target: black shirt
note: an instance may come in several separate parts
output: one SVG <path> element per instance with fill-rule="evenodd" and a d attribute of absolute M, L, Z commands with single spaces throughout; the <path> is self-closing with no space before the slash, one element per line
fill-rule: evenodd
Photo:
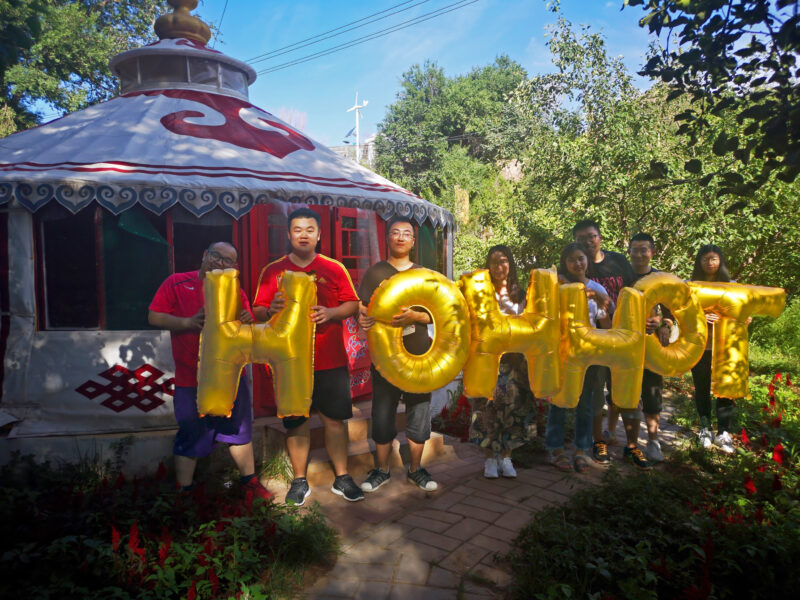
<path fill-rule="evenodd" d="M 601 285 L 605 288 L 614 304 L 617 304 L 619 293 L 623 287 L 631 286 L 635 280 L 635 274 L 632 267 L 624 255 L 613 251 L 603 250 L 604 256 L 602 262 L 590 263 L 588 269 L 587 276 Z"/>
<path fill-rule="evenodd" d="M 370 267 L 365 273 L 360 286 L 359 295 L 361 302 L 366 306 L 369 302 L 374 292 L 382 282 L 399 272 L 398 270 L 387 261 L 381 261 Z M 427 332 L 427 326 L 422 324 L 415 324 L 413 333 L 403 336 L 404 345 L 409 352 L 419 355 L 424 353 L 429 349 L 431 342 Z M 418 264 L 412 264 L 411 269 L 416 268 L 420 268 Z"/>

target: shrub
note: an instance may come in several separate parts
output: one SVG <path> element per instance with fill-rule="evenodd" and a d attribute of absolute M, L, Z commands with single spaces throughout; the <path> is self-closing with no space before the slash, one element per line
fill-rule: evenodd
<path fill-rule="evenodd" d="M 31 458 L 18 458 L 0 471 L 0 527 L 4 533 L 0 545 L 0 597 L 59 598 L 219 598 L 238 597 L 261 598 L 286 597 L 299 583 L 308 565 L 329 563 L 336 550 L 336 536 L 317 511 L 303 512 L 242 495 L 238 489 L 207 493 L 202 484 L 189 494 L 168 490 L 163 463 L 153 478 L 127 480 L 122 474 L 106 477 L 100 471 L 68 465 L 35 464 Z"/>

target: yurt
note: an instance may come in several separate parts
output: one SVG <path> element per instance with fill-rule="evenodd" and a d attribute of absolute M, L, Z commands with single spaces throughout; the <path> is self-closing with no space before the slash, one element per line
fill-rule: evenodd
<path fill-rule="evenodd" d="M 172 364 L 168 334 L 148 327 L 146 309 L 157 287 L 170 273 L 197 269 L 203 251 L 212 241 L 231 240 L 239 249 L 242 288 L 252 296 L 261 267 L 286 252 L 286 215 L 297 206 L 310 205 L 321 213 L 323 234 L 319 251 L 345 264 L 357 286 L 365 269 L 385 255 L 385 222 L 396 214 L 411 216 L 418 231 L 416 261 L 451 276 L 453 215 L 330 150 L 248 101 L 248 87 L 257 78 L 254 70 L 245 63 L 208 48 L 209 28 L 188 12 L 195 0 L 171 1 L 176 10 L 155 22 L 160 41 L 113 57 L 110 67 L 121 82 L 119 97 L 0 140 L 0 339 L 2 394 L 0 401 L 0 428 L 6 440 L 37 438 L 42 445 L 58 437 L 141 432 L 172 428 Z M 366 345 L 353 321 L 346 329 L 354 398 L 370 393 Z M 254 390 L 255 416 L 272 414 L 271 385 L 259 367 Z"/>

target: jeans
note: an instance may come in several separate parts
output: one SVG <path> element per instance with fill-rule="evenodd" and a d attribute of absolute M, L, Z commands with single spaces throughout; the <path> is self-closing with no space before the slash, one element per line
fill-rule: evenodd
<path fill-rule="evenodd" d="M 596 387 L 601 366 L 591 365 L 587 369 L 582 390 L 577 407 L 575 409 L 575 436 L 574 445 L 579 450 L 587 451 L 592 448 L 593 398 L 594 388 Z M 545 437 L 545 444 L 548 451 L 560 449 L 564 447 L 566 413 L 568 409 L 563 408 L 550 404 Z"/>
<path fill-rule="evenodd" d="M 710 428 L 712 403 L 711 396 L 711 351 L 707 349 L 697 364 L 691 369 L 695 390 L 694 398 L 697 411 L 700 418 L 701 428 Z M 718 397 L 716 403 L 716 412 L 718 424 L 718 434 L 730 430 L 734 409 L 734 403 L 732 399 Z"/>

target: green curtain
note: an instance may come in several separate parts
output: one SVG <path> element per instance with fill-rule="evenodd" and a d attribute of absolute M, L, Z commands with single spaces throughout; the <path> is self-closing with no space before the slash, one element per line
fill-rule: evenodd
<path fill-rule="evenodd" d="M 106 212 L 103 213 L 102 225 L 103 237 L 105 328 L 109 330 L 141 330 L 150 328 L 147 321 L 148 306 L 159 285 L 169 274 L 169 246 L 165 238 L 143 212 L 142 208 L 137 206 L 116 217 Z"/>

